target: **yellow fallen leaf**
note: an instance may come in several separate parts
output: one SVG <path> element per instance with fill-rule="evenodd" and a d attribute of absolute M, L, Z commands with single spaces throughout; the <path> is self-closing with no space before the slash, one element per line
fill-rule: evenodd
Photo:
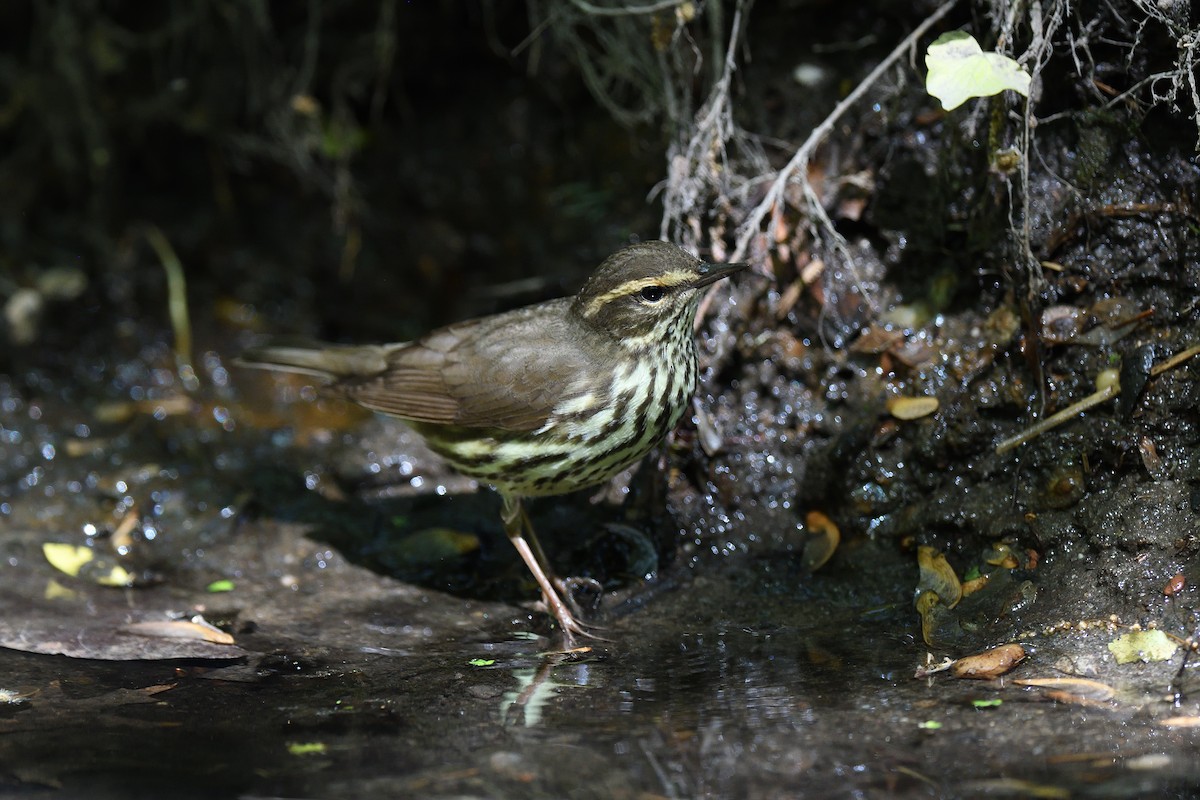
<path fill-rule="evenodd" d="M 919 574 L 918 589 L 934 591 L 947 608 L 954 608 L 962 598 L 962 590 L 960 581 L 942 553 L 930 546 L 920 546 L 918 550 L 918 558 Z"/>
<path fill-rule="evenodd" d="M 79 594 L 71 589 L 62 585 L 55 579 L 51 578 L 47 583 L 43 595 L 45 600 L 74 600 Z"/>
<path fill-rule="evenodd" d="M 78 575 L 80 569 L 94 558 L 94 552 L 91 548 L 61 543 L 44 543 L 42 547 L 44 556 L 51 565 L 62 572 L 73 577 Z"/>
<path fill-rule="evenodd" d="M 933 646 L 937 638 L 936 634 L 940 625 L 945 619 L 947 613 L 936 592 L 929 590 L 925 590 L 920 592 L 915 602 L 915 606 L 921 618 L 923 640 L 929 645 Z"/>
<path fill-rule="evenodd" d="M 828 516 L 819 511 L 811 511 L 806 515 L 805 526 L 809 535 L 805 541 L 803 553 L 803 561 L 805 568 L 811 571 L 817 570 L 827 562 L 836 550 L 840 542 L 840 529 Z"/>
<path fill-rule="evenodd" d="M 892 416 L 901 420 L 912 420 L 927 416 L 937 411 L 939 404 L 937 397 L 922 396 L 920 397 L 891 397 L 887 403 L 887 409 Z"/>
<path fill-rule="evenodd" d="M 976 592 L 981 590 L 987 586 L 990 580 L 990 575 L 983 575 L 962 583 L 962 593 L 964 597 L 968 596 Z"/>
<path fill-rule="evenodd" d="M 98 584 L 107 586 L 122 587 L 132 586 L 135 580 L 134 575 L 120 565 L 113 565 L 108 572 L 95 575 L 93 579 Z"/>
<path fill-rule="evenodd" d="M 61 543 L 43 543 L 43 553 L 48 562 L 58 570 L 73 577 L 79 577 L 106 586 L 124 587 L 133 585 L 135 577 L 122 566 L 96 559 L 96 553 L 92 548 Z M 92 564 L 83 575 L 79 573 Z"/>

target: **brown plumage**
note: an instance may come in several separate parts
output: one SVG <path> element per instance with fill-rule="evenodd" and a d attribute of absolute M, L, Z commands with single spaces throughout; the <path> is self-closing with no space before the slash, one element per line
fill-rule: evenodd
<path fill-rule="evenodd" d="M 267 347 L 249 351 L 241 358 L 246 365 L 316 374 L 329 380 L 334 390 L 366 407 L 404 419 L 459 471 L 495 486 L 503 498 L 506 531 L 539 584 L 568 644 L 585 629 L 575 620 L 554 585 L 520 501 L 522 497 L 563 493 L 604 481 L 645 455 L 682 416 L 694 387 L 696 366 L 692 329 L 701 289 L 746 265 L 709 265 L 668 243 L 653 241 L 632 245 L 607 258 L 576 296 L 442 327 L 413 342 L 375 346 Z"/>

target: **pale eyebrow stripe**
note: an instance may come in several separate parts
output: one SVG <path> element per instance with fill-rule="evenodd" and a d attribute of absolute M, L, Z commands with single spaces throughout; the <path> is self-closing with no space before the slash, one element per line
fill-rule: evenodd
<path fill-rule="evenodd" d="M 695 279 L 695 275 L 688 271 L 676 270 L 652 277 L 634 279 L 626 282 L 607 292 L 593 299 L 583 310 L 583 315 L 587 317 L 594 316 L 603 305 L 619 297 L 631 295 L 649 286 L 654 286 L 658 285 L 673 288 L 689 283 Z"/>

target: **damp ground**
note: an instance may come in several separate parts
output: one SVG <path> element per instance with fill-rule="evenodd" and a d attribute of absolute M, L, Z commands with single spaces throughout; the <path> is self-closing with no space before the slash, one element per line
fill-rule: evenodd
<path fill-rule="evenodd" d="M 213 348 L 193 391 L 181 386 L 159 344 L 107 367 L 145 394 L 136 400 L 102 398 L 34 369 L 5 385 L 1 620 L 0 788 L 9 794 L 52 797 L 373 796 L 472 797 L 765 797 L 1186 796 L 1200 779 L 1194 761 L 1200 700 L 1183 657 L 1193 627 L 1196 499 L 1188 481 L 1079 464 L 1080 437 L 1130 438 L 1119 418 L 1096 415 L 1039 447 L 1051 465 L 1024 473 L 1030 455 L 959 465 L 938 456 L 937 417 L 898 423 L 875 396 L 836 424 L 801 437 L 775 422 L 790 389 L 737 395 L 709 380 L 702 389 L 722 444 L 706 455 L 694 425 L 686 425 L 619 487 L 534 503 L 533 520 L 561 572 L 601 581 L 603 593 L 579 593 L 600 638 L 565 653 L 499 523 L 497 497 L 445 471 L 404 426 L 321 396 L 310 381 L 237 371 Z M 1026 658 L 1007 674 L 980 681 L 918 671 L 1005 643 L 1019 643 Z M 948 554 L 951 583 L 985 579 L 983 589 L 919 612 L 918 594 L 949 591 L 919 566 L 923 547 Z M 1109 645 L 1125 634 L 1153 626 L 1170 634 L 1173 652 L 1118 665 Z M 747 357 L 738 359 L 739 383 L 793 387 L 791 380 Z M 949 353 L 986 350 L 971 325 L 936 342 Z M 81 550 L 90 561 L 73 570 L 51 564 L 46 544 Z M 1144 416 L 1180 388 L 1161 380 L 1143 401 Z M 1158 436 L 1160 456 L 1187 467 L 1190 450 Z M 869 371 L 849 382 L 868 398 L 879 392 Z M 733 336 L 721 316 L 703 341 Z M 765 346 L 747 332 L 725 349 Z M 812 399 L 804 414 L 829 413 L 826 400 Z M 87 346 L 65 360 L 86 369 Z M 114 393 L 108 378 L 92 385 L 99 396 Z"/>

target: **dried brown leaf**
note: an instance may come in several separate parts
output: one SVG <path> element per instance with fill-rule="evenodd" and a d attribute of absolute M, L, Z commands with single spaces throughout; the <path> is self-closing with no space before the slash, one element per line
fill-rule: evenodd
<path fill-rule="evenodd" d="M 984 680 L 999 677 L 1012 669 L 1027 656 L 1020 644 L 1008 643 L 977 654 L 956 660 L 950 669 L 956 678 L 980 679 Z"/>

